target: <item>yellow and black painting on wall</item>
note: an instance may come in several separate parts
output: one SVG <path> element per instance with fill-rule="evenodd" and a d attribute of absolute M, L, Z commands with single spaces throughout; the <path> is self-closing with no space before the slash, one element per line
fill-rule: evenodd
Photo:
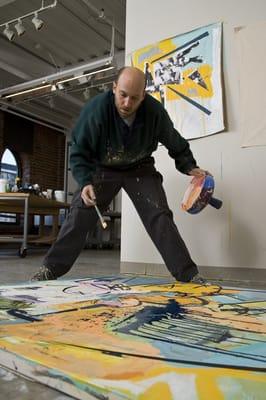
<path fill-rule="evenodd" d="M 221 76 L 221 43 L 222 23 L 216 23 L 149 45 L 135 51 L 131 54 L 132 64 L 145 72 L 147 82 L 146 91 L 163 103 L 174 123 L 176 129 L 187 139 L 202 137 L 224 130 Z"/>

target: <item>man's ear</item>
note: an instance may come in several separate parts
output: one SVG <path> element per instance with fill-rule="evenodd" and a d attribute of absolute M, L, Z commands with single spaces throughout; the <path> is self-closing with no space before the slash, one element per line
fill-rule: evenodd
<path fill-rule="evenodd" d="M 116 82 L 113 82 L 113 94 L 115 94 L 115 91 L 117 86 Z"/>
<path fill-rule="evenodd" d="M 142 99 L 143 101 L 146 95 L 146 90 L 144 88 L 143 95 L 143 99 Z"/>

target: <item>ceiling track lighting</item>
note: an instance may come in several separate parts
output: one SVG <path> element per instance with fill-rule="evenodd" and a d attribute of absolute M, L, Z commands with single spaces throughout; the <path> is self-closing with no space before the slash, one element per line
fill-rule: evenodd
<path fill-rule="evenodd" d="M 14 93 L 15 94 L 8 95 L 4 97 L 6 99 L 14 97 L 21 95 L 25 95 L 25 94 L 33 92 L 40 91 L 44 89 L 50 88 L 53 86 L 50 84 L 46 84 L 44 85 L 29 89 Z"/>
<path fill-rule="evenodd" d="M 108 66 L 103 68 L 102 68 L 99 70 L 94 71 L 86 73 L 69 78 L 64 79 L 56 84 L 61 83 L 61 84 L 75 80 L 79 80 L 80 78 L 87 77 L 103 72 L 107 71 L 111 69 L 114 69 L 114 66 Z"/>
<path fill-rule="evenodd" d="M 58 73 L 29 82 L 22 83 L 14 86 L 7 89 L 0 89 L 0 98 L 5 99 L 11 99 L 21 95 L 26 97 L 30 93 L 34 94 L 46 92 L 54 92 L 58 90 L 64 90 L 66 83 L 76 80 L 78 81 L 82 77 L 86 78 L 86 81 L 90 80 L 94 75 L 102 73 L 116 68 L 112 63 L 112 57 L 108 57 L 103 59 L 98 60 L 91 63 L 86 63 L 74 68 L 67 69 Z"/>
<path fill-rule="evenodd" d="M 10 27 L 11 24 L 15 23 L 14 27 L 16 31 L 18 36 L 22 36 L 25 32 L 25 28 L 22 23 L 22 20 L 29 17 L 33 16 L 32 20 L 31 20 L 34 26 L 37 31 L 41 29 L 44 25 L 44 21 L 43 20 L 39 18 L 39 14 L 44 11 L 52 8 L 56 7 L 57 3 L 57 0 L 54 0 L 53 3 L 46 6 L 44 6 L 44 0 L 42 0 L 42 4 L 40 8 L 29 13 L 1 24 L 0 23 L 0 28 L 4 27 L 3 33 L 7 38 L 10 41 L 14 40 L 15 36 L 15 33 Z"/>

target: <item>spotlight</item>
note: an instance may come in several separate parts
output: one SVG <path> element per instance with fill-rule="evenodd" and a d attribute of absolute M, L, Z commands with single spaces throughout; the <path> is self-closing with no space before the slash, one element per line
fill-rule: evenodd
<path fill-rule="evenodd" d="M 25 29 L 20 18 L 19 17 L 17 24 L 16 23 L 15 28 L 17 32 L 18 36 L 22 36 L 25 32 Z"/>
<path fill-rule="evenodd" d="M 83 96 L 85 100 L 89 100 L 90 96 L 91 96 L 90 89 L 88 88 L 86 88 L 83 93 Z"/>
<path fill-rule="evenodd" d="M 15 37 L 15 33 L 9 28 L 9 25 L 8 22 L 5 26 L 5 28 L 3 32 L 3 34 L 10 40 L 8 41 L 12 41 L 14 38 Z"/>
<path fill-rule="evenodd" d="M 56 85 L 59 90 L 64 90 L 65 87 L 64 86 L 62 83 L 59 83 Z"/>
<path fill-rule="evenodd" d="M 53 109 L 55 107 L 55 103 L 53 98 L 51 96 L 48 100 L 48 104 L 51 109 Z"/>
<path fill-rule="evenodd" d="M 39 18 L 38 16 L 38 12 L 35 12 L 34 16 L 32 20 L 32 22 L 34 25 L 36 29 L 36 30 L 40 30 L 44 24 L 44 21 Z"/>
<path fill-rule="evenodd" d="M 102 8 L 99 13 L 98 18 L 101 19 L 105 19 L 106 18 L 105 13 L 105 12 L 104 8 Z"/>
<path fill-rule="evenodd" d="M 105 84 L 103 84 L 99 86 L 98 89 L 100 92 L 104 92 L 108 91 L 108 86 Z"/>

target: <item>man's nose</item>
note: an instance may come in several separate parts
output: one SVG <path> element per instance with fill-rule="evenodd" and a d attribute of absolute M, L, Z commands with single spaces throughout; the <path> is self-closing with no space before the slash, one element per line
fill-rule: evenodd
<path fill-rule="evenodd" d="M 129 107 L 131 106 L 131 101 L 129 97 L 126 97 L 124 100 L 124 106 Z"/>

